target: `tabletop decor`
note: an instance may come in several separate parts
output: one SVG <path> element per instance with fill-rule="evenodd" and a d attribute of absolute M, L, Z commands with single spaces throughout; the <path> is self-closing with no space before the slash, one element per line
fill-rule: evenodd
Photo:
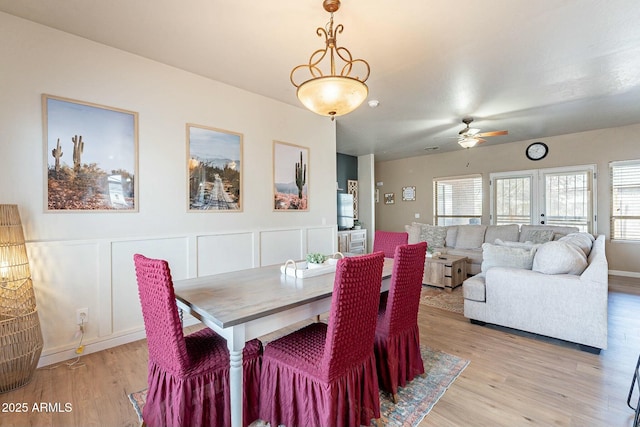
<path fill-rule="evenodd" d="M 192 212 L 199 212 L 242 211 L 242 164 L 243 134 L 192 124 L 187 124 L 188 168 L 189 173 L 188 184 L 189 204 L 188 209 Z"/>
<path fill-rule="evenodd" d="M 308 191 L 309 167 L 309 148 L 283 142 L 273 141 L 273 177 L 274 199 L 274 209 L 277 211 L 308 211 L 309 207 Z"/>
<path fill-rule="evenodd" d="M 22 226 L 17 205 L 4 205 L 0 206 L 0 370 L 0 393 L 7 392 L 29 383 L 37 366 L 43 345 L 43 339 L 39 321 Z"/>
<path fill-rule="evenodd" d="M 47 169 L 45 175 L 45 211 L 87 211 L 130 212 L 138 210 L 137 196 L 138 134 L 138 113 L 110 107 L 52 96 L 46 94 L 41 96 L 44 119 L 44 163 Z"/>

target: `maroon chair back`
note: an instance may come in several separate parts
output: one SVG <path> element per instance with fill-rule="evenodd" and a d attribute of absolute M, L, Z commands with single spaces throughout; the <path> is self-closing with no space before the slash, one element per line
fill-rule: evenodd
<path fill-rule="evenodd" d="M 382 251 L 366 255 L 340 259 L 337 265 L 324 355 L 321 363 L 323 371 L 328 372 L 328 378 L 332 379 L 351 367 L 354 363 L 362 361 L 365 357 L 372 353 L 375 333 L 384 257 Z"/>
<path fill-rule="evenodd" d="M 417 324 L 417 319 L 427 245 L 426 241 L 415 244 L 398 246 L 395 251 L 393 270 L 385 314 L 380 327 L 390 335 L 403 331 Z"/>
<path fill-rule="evenodd" d="M 406 245 L 408 242 L 408 232 L 401 232 L 379 231 L 375 231 L 373 246 L 373 252 L 382 251 L 385 257 L 390 258 L 394 257 L 396 247 L 400 245 Z"/>
<path fill-rule="evenodd" d="M 163 260 L 150 259 L 140 254 L 134 254 L 134 260 L 139 294 L 147 338 L 149 359 L 166 370 L 175 374 L 184 374 L 188 366 L 188 355 L 181 323 L 176 302 L 171 273 L 168 263 Z"/>

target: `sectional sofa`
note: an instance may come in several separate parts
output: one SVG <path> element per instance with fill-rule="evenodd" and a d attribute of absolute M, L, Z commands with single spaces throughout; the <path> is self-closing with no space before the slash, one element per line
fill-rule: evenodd
<path fill-rule="evenodd" d="M 567 234 L 580 231 L 577 227 L 571 227 L 540 225 L 524 225 L 520 226 L 516 224 L 504 225 L 478 225 L 436 226 L 414 222 L 405 226 L 410 244 L 426 240 L 429 248 L 438 252 L 467 257 L 467 275 L 474 275 L 480 273 L 483 259 L 482 243 L 494 243 L 497 238 L 503 241 L 541 243 L 551 240 L 556 240 Z"/>
<path fill-rule="evenodd" d="M 467 271 L 470 277 L 463 281 L 464 315 L 474 323 L 490 323 L 576 343 L 584 350 L 595 353 L 607 348 L 608 266 L 605 253 L 605 235 L 600 235 L 596 238 L 588 233 L 580 233 L 576 227 L 563 227 L 543 225 L 503 225 L 499 226 L 467 225 L 440 227 L 416 223 L 404 227 L 409 235 L 409 243 L 426 240 L 430 247 L 438 251 L 468 257 Z"/>
<path fill-rule="evenodd" d="M 558 240 L 529 247 L 505 246 L 484 244 L 485 257 L 481 273 L 469 278 L 463 283 L 464 315 L 475 323 L 490 323 L 576 343 L 584 350 L 595 353 L 607 348 L 608 265 L 605 253 L 605 235 L 600 235 L 595 239 L 587 233 L 572 233 Z"/>

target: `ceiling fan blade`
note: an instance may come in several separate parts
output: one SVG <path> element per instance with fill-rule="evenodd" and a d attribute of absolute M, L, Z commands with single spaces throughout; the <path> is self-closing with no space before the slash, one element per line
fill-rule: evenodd
<path fill-rule="evenodd" d="M 478 139 L 478 143 L 476 144 L 481 144 L 485 142 L 486 142 L 486 140 L 481 138 L 478 138 L 476 135 L 476 139 Z"/>
<path fill-rule="evenodd" d="M 480 137 L 490 137 L 494 136 L 507 135 L 509 131 L 505 130 L 500 130 L 502 131 L 493 131 L 480 133 L 475 136 Z"/>

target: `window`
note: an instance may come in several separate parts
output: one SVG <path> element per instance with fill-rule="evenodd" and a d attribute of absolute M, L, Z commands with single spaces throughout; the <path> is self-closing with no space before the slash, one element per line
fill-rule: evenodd
<path fill-rule="evenodd" d="M 479 175 L 472 176 L 445 178 L 438 178 L 434 179 L 434 187 L 435 225 L 444 226 L 467 224 L 480 224 L 482 216 L 482 204 L 483 200 L 482 191 L 482 177 Z"/>
<path fill-rule="evenodd" d="M 635 161 L 615 162 L 610 162 L 611 204 L 611 239 L 624 240 L 640 241 L 640 159 Z"/>
<path fill-rule="evenodd" d="M 568 167 L 498 173 L 490 174 L 491 194 L 491 223 L 496 225 L 511 224 L 541 224 L 578 227 L 580 231 L 595 233 L 595 205 L 597 200 L 595 196 L 596 165 L 584 165 Z"/>

